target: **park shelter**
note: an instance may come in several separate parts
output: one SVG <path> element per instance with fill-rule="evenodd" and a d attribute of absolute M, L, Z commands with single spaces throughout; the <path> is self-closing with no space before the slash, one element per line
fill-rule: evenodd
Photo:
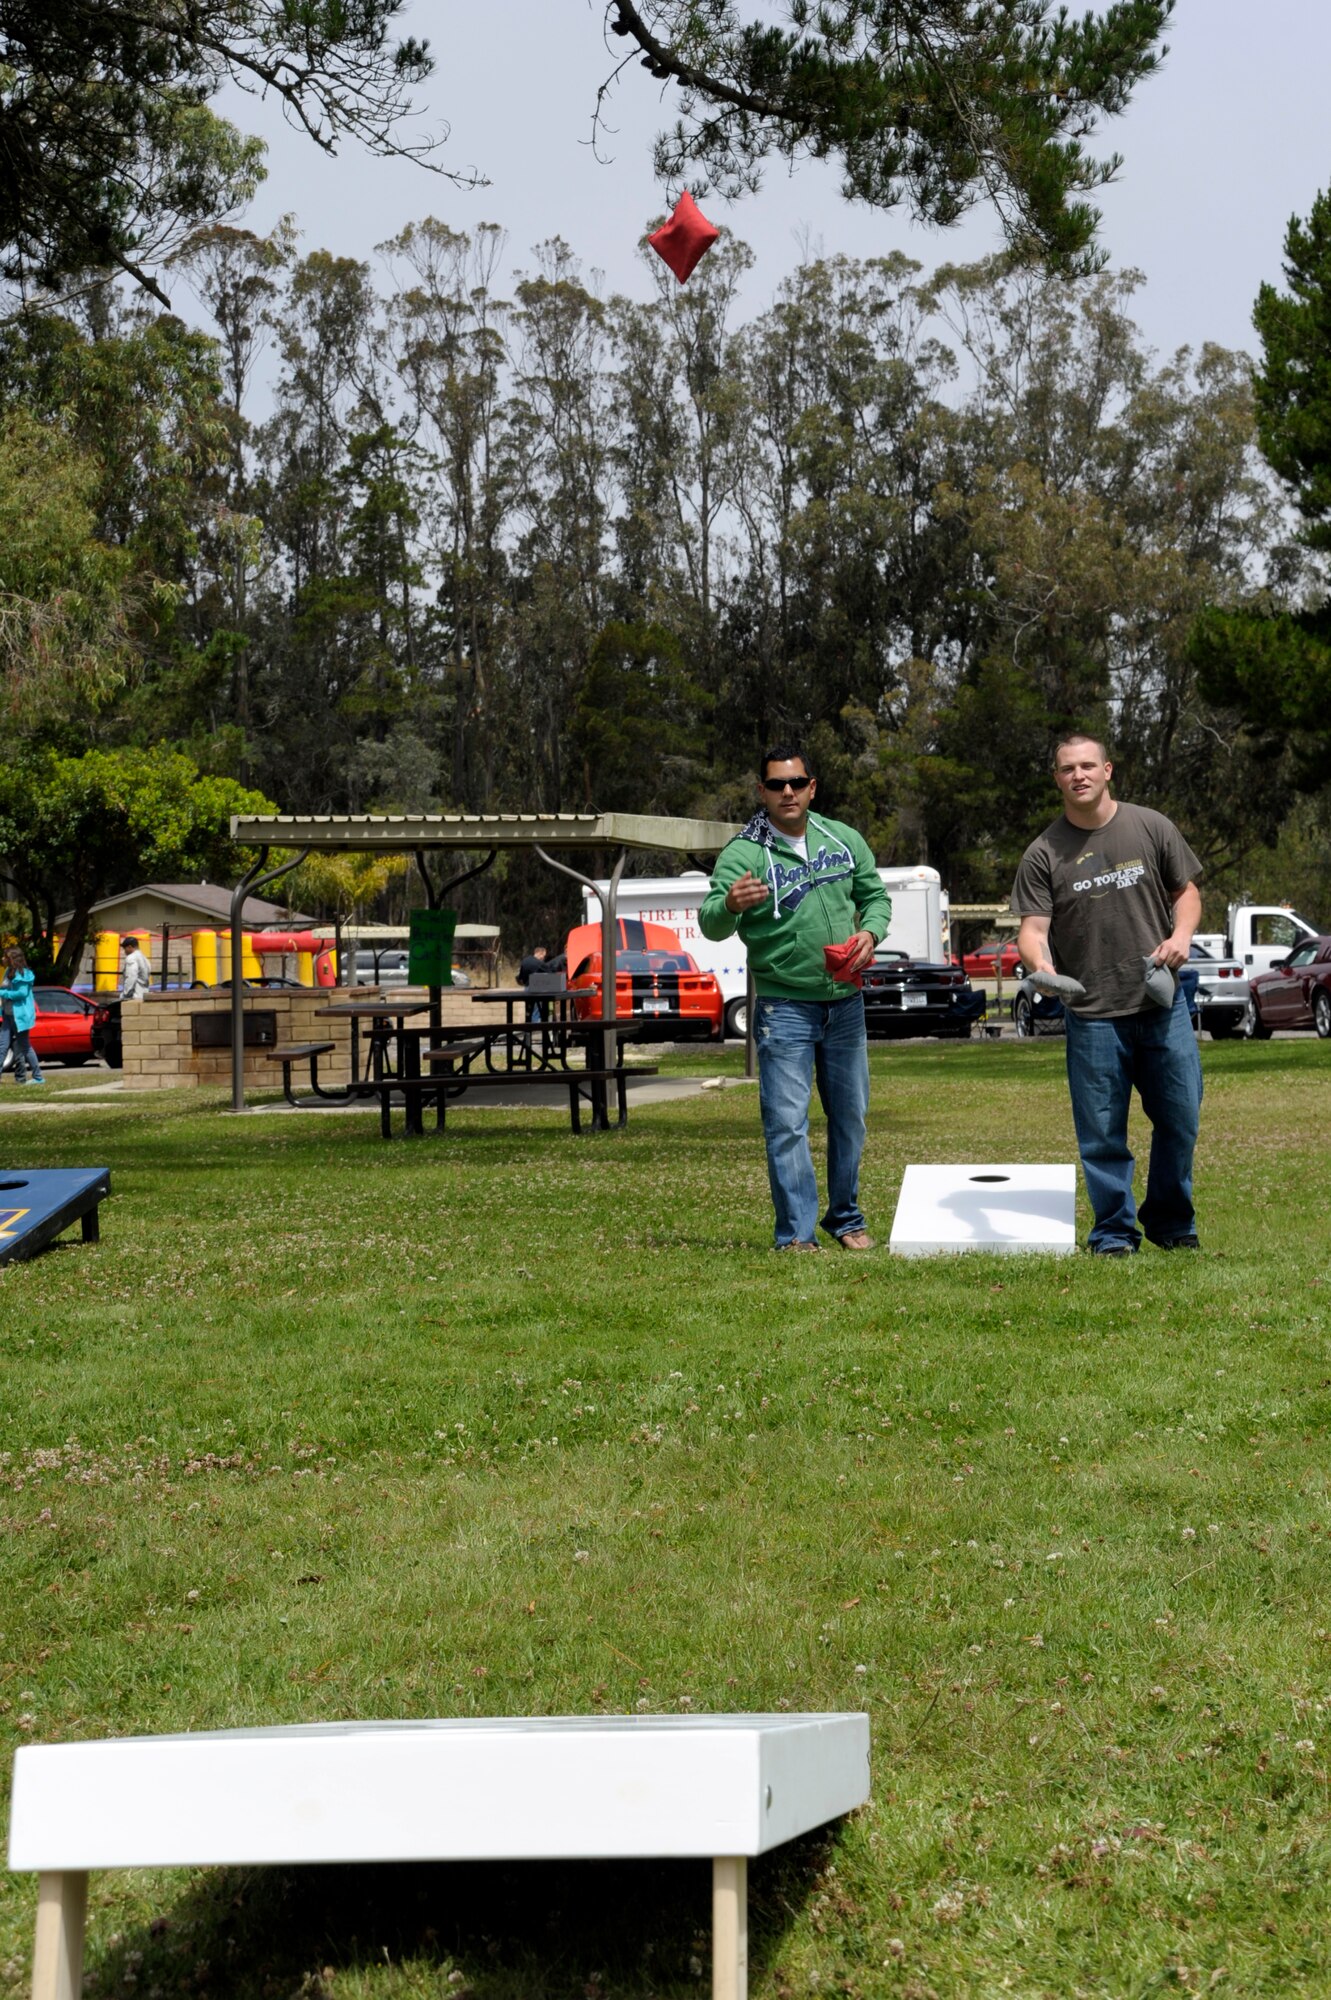
<path fill-rule="evenodd" d="M 238 815 L 230 820 L 233 841 L 259 852 L 232 895 L 233 962 L 231 979 L 233 1110 L 244 1110 L 243 1023 L 245 992 L 236 950 L 240 909 L 251 894 L 273 884 L 313 851 L 411 853 L 425 886 L 428 907 L 439 908 L 445 893 L 490 868 L 501 849 L 526 848 L 597 895 L 594 880 L 555 855 L 592 849 L 618 850 L 601 898 L 603 947 L 602 1009 L 608 1057 L 613 1057 L 617 985 L 609 969 L 615 965 L 618 890 L 630 852 L 683 855 L 694 863 L 708 860 L 742 830 L 737 823 L 625 813 L 511 813 L 487 814 L 373 815 Z M 430 857 L 441 857 L 446 872 L 450 858 L 464 864 L 440 881 L 431 872 Z M 268 860 L 274 847 L 284 850 L 284 858 L 271 868 Z"/>

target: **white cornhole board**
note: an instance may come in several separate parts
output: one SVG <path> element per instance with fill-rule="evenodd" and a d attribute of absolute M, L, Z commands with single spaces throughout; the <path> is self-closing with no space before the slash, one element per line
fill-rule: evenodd
<path fill-rule="evenodd" d="M 890 1238 L 891 1251 L 914 1256 L 959 1251 L 1070 1253 L 1076 1249 L 1075 1210 L 1075 1168 L 1070 1165 L 908 1165 L 904 1177 Z"/>
<path fill-rule="evenodd" d="M 713 1859 L 713 1993 L 721 2000 L 743 2000 L 747 1983 L 746 1859 L 852 1810 L 869 1797 L 869 1727 L 867 1714 L 825 1714 L 529 1718 L 334 1723 L 20 1747 L 15 1757 L 8 1866 L 40 1873 L 33 2000 L 79 2000 L 87 1872 L 95 1868 L 396 1860 L 699 1857 Z"/>

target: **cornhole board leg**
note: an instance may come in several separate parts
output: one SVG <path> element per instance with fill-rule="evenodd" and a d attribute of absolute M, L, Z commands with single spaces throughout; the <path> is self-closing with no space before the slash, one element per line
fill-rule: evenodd
<path fill-rule="evenodd" d="M 88 1877 L 86 1872 L 66 1871 L 39 1874 L 32 1994 L 34 2000 L 81 2000 L 82 1968 Z"/>
<path fill-rule="evenodd" d="M 747 2000 L 748 1982 L 747 1905 L 747 1863 L 745 1857 L 715 1857 L 713 1864 L 713 2000 Z"/>

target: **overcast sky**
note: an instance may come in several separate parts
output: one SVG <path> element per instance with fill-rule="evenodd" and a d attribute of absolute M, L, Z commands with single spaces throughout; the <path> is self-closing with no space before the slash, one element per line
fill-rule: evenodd
<path fill-rule="evenodd" d="M 449 167 L 477 166 L 492 184 L 471 193 L 405 162 L 374 160 L 353 146 L 331 160 L 286 126 L 277 108 L 229 91 L 218 108 L 269 143 L 269 180 L 242 221 L 265 232 L 285 210 L 296 214 L 303 247 L 362 257 L 409 222 L 432 214 L 459 230 L 490 220 L 507 230 L 509 271 L 529 265 L 532 244 L 561 234 L 604 289 L 647 298 L 650 281 L 637 260 L 637 238 L 665 201 L 650 166 L 652 136 L 669 117 L 672 97 L 634 64 L 616 87 L 600 162 L 587 143 L 597 88 L 623 45 L 604 47 L 601 0 L 415 0 L 408 26 L 431 41 L 437 72 L 419 95 L 427 120 L 452 128 L 442 158 Z M 1251 308 L 1260 281 L 1279 278 L 1284 225 L 1331 182 L 1327 102 L 1331 71 L 1331 0 L 1178 0 L 1165 69 L 1138 92 L 1126 117 L 1105 125 L 1095 152 L 1124 155 L 1120 181 L 1102 192 L 1103 239 L 1115 266 L 1142 269 L 1148 281 L 1136 309 L 1149 341 L 1163 353 L 1207 340 L 1252 349 Z M 949 233 L 914 229 L 900 212 L 883 215 L 844 202 L 834 168 L 807 163 L 790 172 L 777 161 L 758 195 L 732 205 L 711 197 L 704 209 L 749 242 L 757 257 L 743 302 L 747 312 L 760 311 L 804 249 L 866 257 L 901 249 L 927 266 L 981 256 L 1000 241 L 992 217 L 982 210 Z"/>

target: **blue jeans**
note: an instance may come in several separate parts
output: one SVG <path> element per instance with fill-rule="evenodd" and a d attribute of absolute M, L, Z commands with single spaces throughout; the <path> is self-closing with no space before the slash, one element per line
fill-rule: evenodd
<path fill-rule="evenodd" d="M 1200 1056 L 1181 991 L 1170 1010 L 1155 1009 L 1112 1019 L 1086 1019 L 1067 1010 L 1067 1071 L 1080 1158 L 1095 1219 L 1089 1240 L 1091 1249 L 1119 1246 L 1137 1249 L 1143 1234 L 1160 1244 L 1196 1233 L 1191 1177 L 1203 1087 Z M 1128 1105 L 1135 1085 L 1152 1129 L 1146 1196 L 1138 1220 L 1133 1197 L 1134 1159 L 1127 1142 Z"/>
<path fill-rule="evenodd" d="M 863 1000 L 859 994 L 830 1004 L 760 997 L 756 1002 L 755 1037 L 759 1068 L 760 1104 L 772 1199 L 776 1213 L 775 1242 L 778 1249 L 793 1241 L 813 1241 L 819 1223 L 817 1188 L 809 1141 L 809 1103 L 814 1079 L 828 1125 L 828 1203 L 821 1226 L 834 1237 L 865 1229 L 858 1198 L 859 1167 L 865 1136 L 869 1081 Z"/>
<path fill-rule="evenodd" d="M 12 1042 L 14 1057 L 13 1067 L 16 1082 L 23 1081 L 24 1066 L 30 1069 L 32 1080 L 38 1084 L 44 1081 L 35 1051 L 31 1049 L 28 1030 L 16 1030 L 8 1019 L 0 1021 L 0 1067 Z"/>

